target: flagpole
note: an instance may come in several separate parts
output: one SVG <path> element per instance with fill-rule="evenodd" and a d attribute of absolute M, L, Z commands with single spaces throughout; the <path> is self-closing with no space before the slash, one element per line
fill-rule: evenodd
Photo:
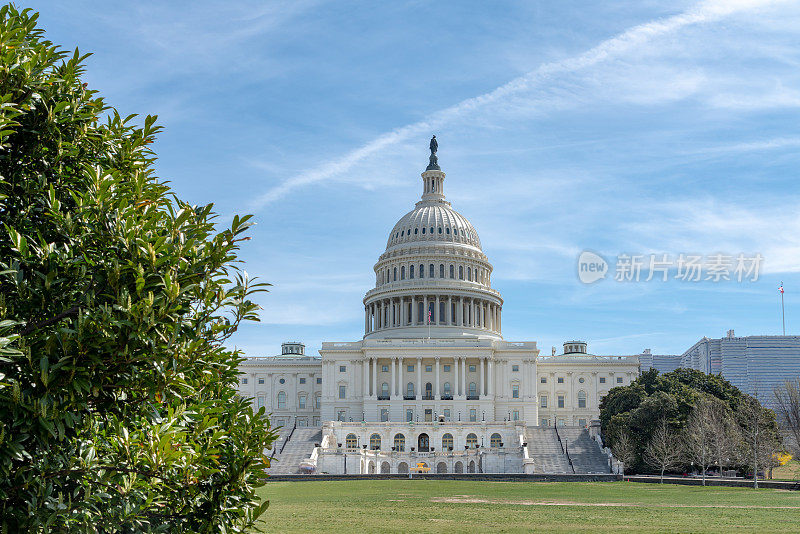
<path fill-rule="evenodd" d="M 784 302 L 784 295 L 783 284 L 781 280 L 781 299 L 782 321 L 783 333 L 784 337 L 786 335 L 785 330 L 785 323 Z"/>

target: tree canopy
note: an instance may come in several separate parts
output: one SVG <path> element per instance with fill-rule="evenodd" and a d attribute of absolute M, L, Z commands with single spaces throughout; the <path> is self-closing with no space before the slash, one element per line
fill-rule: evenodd
<path fill-rule="evenodd" d="M 268 462 L 263 454 L 275 437 L 264 414 L 236 395 L 240 353 L 225 346 L 241 321 L 257 319 L 257 307 L 249 298 L 265 286 L 248 278 L 236 257 L 251 218 L 235 216 L 228 227 L 219 229 L 211 204 L 196 207 L 181 200 L 154 173 L 155 155 L 151 148 L 159 129 L 151 115 L 138 124 L 134 116 L 123 117 L 82 80 L 86 55 L 66 52 L 46 39 L 33 11 L 0 7 L 0 526 L 3 532 L 71 531 L 242 532 L 267 508 L 254 496 Z"/>
<path fill-rule="evenodd" d="M 660 374 L 654 369 L 645 372 L 630 385 L 611 389 L 600 403 L 600 417 L 604 441 L 612 448 L 616 436 L 627 435 L 633 441 L 635 452 L 629 469 L 639 472 L 646 472 L 650 469 L 643 454 L 658 427 L 665 422 L 668 429 L 676 432 L 684 429 L 694 410 L 705 399 L 712 399 L 734 415 L 740 426 L 747 426 L 743 409 L 754 401 L 765 413 L 764 425 L 768 427 L 768 435 L 777 437 L 775 418 L 771 410 L 761 407 L 757 400 L 743 393 L 719 375 L 708 374 L 692 369 L 681 368 L 672 372 Z M 748 459 L 742 454 L 738 465 L 748 465 Z"/>

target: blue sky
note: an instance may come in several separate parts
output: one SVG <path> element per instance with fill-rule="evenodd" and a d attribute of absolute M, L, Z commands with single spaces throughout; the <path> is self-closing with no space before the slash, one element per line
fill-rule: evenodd
<path fill-rule="evenodd" d="M 243 251 L 249 273 L 275 285 L 261 298 L 263 322 L 245 326 L 234 340 L 249 355 L 276 354 L 281 340 L 302 339 L 314 353 L 323 341 L 351 341 L 363 336 L 362 296 L 374 283 L 373 267 L 395 222 L 418 201 L 430 134 L 436 133 L 448 200 L 475 225 L 494 268 L 493 285 L 505 298 L 503 325 L 506 340 L 537 340 L 544 354 L 567 339 L 586 339 L 597 354 L 633 354 L 650 347 L 655 353 L 681 353 L 703 336 L 720 337 L 731 327 L 740 335 L 781 333 L 778 283 L 785 284 L 787 334 L 800 330 L 800 184 L 800 5 L 796 2 L 737 0 L 701 2 L 300 2 L 31 2 L 53 42 L 94 54 L 88 61 L 87 82 L 123 113 L 156 114 L 165 130 L 157 143 L 158 171 L 183 198 L 201 205 L 212 201 L 223 218 L 254 212 L 257 225 Z M 586 248 L 600 253 L 613 264 L 618 254 L 762 254 L 765 262 L 758 282 L 617 282 L 609 278 L 587 286 L 576 278 L 576 256 Z"/>

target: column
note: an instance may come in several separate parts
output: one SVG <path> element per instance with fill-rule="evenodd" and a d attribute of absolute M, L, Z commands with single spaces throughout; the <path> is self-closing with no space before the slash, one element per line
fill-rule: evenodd
<path fill-rule="evenodd" d="M 435 298 L 435 311 L 434 315 L 435 319 L 435 323 L 437 326 L 441 324 L 442 323 L 440 315 L 440 299 L 438 293 Z"/>
<path fill-rule="evenodd" d="M 463 326 L 463 301 L 461 297 L 457 297 L 456 301 L 456 326 Z"/>
<path fill-rule="evenodd" d="M 467 393 L 466 386 L 466 357 L 460 359 L 461 367 L 462 371 L 461 372 L 461 384 L 462 396 L 466 397 Z"/>
<path fill-rule="evenodd" d="M 363 386 L 363 391 L 362 396 L 365 400 L 369 395 L 369 361 L 366 357 L 362 360 Z"/>
<path fill-rule="evenodd" d="M 404 297 L 400 297 L 399 300 L 400 311 L 399 315 L 400 319 L 400 326 L 405 326 L 406 322 L 405 313 L 406 313 L 406 309 L 404 299 L 405 301 Z"/>
<path fill-rule="evenodd" d="M 421 374 L 422 358 L 418 356 L 417 361 L 417 383 L 416 394 L 417 400 L 421 400 L 423 395 L 422 390 L 421 381 L 422 379 Z"/>
<path fill-rule="evenodd" d="M 423 295 L 423 312 L 422 323 L 423 325 L 427 325 L 428 315 L 428 304 L 427 295 Z"/>
<path fill-rule="evenodd" d="M 372 397 L 375 398 L 377 397 L 377 370 L 378 358 L 372 358 Z"/>
<path fill-rule="evenodd" d="M 494 395 L 494 385 L 493 380 L 494 380 L 493 376 L 494 360 L 490 358 L 487 363 L 488 367 L 488 378 L 487 391 L 487 395 Z"/>
<path fill-rule="evenodd" d="M 452 296 L 448 295 L 447 305 L 446 316 L 446 324 L 449 326 L 453 324 L 452 309 Z"/>
<path fill-rule="evenodd" d="M 364 324 L 365 330 L 365 334 L 369 333 L 369 319 L 368 308 L 369 307 L 365 306 L 365 326 Z"/>
<path fill-rule="evenodd" d="M 395 370 L 396 358 L 392 357 L 390 361 L 391 369 L 391 379 L 390 386 L 389 390 L 390 400 L 394 399 L 396 395 L 396 375 Z"/>
<path fill-rule="evenodd" d="M 479 372 L 478 393 L 482 398 L 486 393 L 484 383 L 484 359 L 482 356 L 480 359 Z"/>
<path fill-rule="evenodd" d="M 375 303 L 370 304 L 371 322 L 371 331 L 373 331 L 377 330 L 377 323 L 376 310 Z"/>
<path fill-rule="evenodd" d="M 416 296 L 412 296 L 411 299 L 412 308 L 411 309 L 411 325 L 415 325 L 417 321 L 417 315 Z"/>
<path fill-rule="evenodd" d="M 435 372 L 434 395 L 437 400 L 438 400 L 440 396 L 440 357 L 436 355 L 435 360 Z"/>

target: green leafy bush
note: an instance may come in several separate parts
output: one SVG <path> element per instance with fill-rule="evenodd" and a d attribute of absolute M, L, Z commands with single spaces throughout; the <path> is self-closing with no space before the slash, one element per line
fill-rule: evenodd
<path fill-rule="evenodd" d="M 66 53 L 46 39 L 33 11 L 0 7 L 0 524 L 5 532 L 133 532 L 242 532 L 267 508 L 255 495 L 269 460 L 263 454 L 276 438 L 262 410 L 254 414 L 248 401 L 235 395 L 240 354 L 224 345 L 242 320 L 258 320 L 251 294 L 266 289 L 242 271 L 236 256 L 250 217 L 235 217 L 228 229 L 217 232 L 211 205 L 195 207 L 180 200 L 153 174 L 154 154 L 149 147 L 160 129 L 149 115 L 141 128 L 117 113 L 81 80 L 84 56 Z"/>

